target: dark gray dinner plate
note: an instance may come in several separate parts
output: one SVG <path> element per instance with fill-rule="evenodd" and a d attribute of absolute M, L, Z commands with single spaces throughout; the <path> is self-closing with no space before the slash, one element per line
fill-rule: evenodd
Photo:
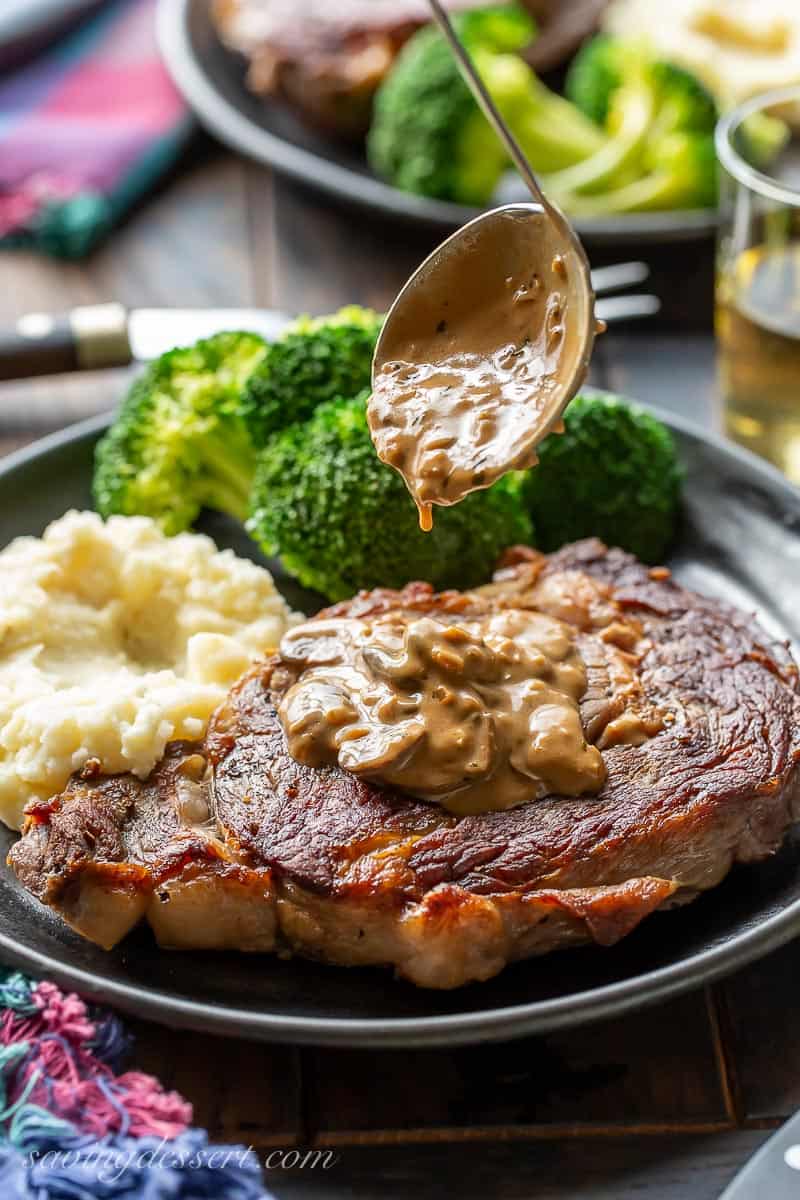
<path fill-rule="evenodd" d="M 429 1045 L 505 1038 L 619 1014 L 701 984 L 770 951 L 800 933 L 800 837 L 795 836 L 767 863 L 734 869 L 723 884 L 682 910 L 652 916 L 614 949 L 581 948 L 510 966 L 495 980 L 444 993 L 419 990 L 379 969 L 335 968 L 294 959 L 227 953 L 183 953 L 158 950 L 148 929 L 139 929 L 109 954 L 75 936 L 22 890 L 7 867 L 0 869 L 0 959 L 42 973 L 99 1000 L 169 1024 L 271 1040 L 358 1045 Z M 800 645 L 800 494 L 769 466 L 732 446 L 659 413 L 675 432 L 687 471 L 683 525 L 671 566 L 685 584 L 757 612 L 767 629 Z M 51 437 L 3 462 L 0 468 L 0 547 L 18 534 L 40 534 L 47 523 L 71 507 L 89 507 L 92 447 L 106 420 L 101 418 Z M 257 558 L 256 550 L 239 527 L 215 516 L 204 527 L 220 545 Z M 307 599 L 270 563 L 290 602 L 302 607 Z M 16 835 L 2 831 L 3 857 Z"/>
<path fill-rule="evenodd" d="M 159 0 L 158 21 L 159 46 L 172 78 L 202 123 L 225 143 L 253 158 L 340 199 L 394 218 L 426 226 L 439 233 L 457 228 L 478 214 L 478 209 L 406 193 L 381 180 L 369 170 L 362 151 L 309 128 L 286 106 L 254 96 L 244 85 L 244 61 L 221 44 L 212 23 L 209 0 Z M 708 236 L 717 226 L 717 210 L 703 209 L 579 219 L 574 223 L 584 240 L 597 244 L 687 241 Z M 526 197 L 526 192 L 498 197 L 498 202 Z"/>

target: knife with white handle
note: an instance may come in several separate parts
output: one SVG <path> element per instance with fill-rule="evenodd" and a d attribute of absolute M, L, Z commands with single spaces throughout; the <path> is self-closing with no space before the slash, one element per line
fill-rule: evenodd
<path fill-rule="evenodd" d="M 116 303 L 76 307 L 67 315 L 55 316 L 44 313 L 30 313 L 20 318 L 10 330 L 0 330 L 0 381 L 126 365 L 135 361 L 149 361 L 177 346 L 189 345 L 198 340 L 223 331 L 244 330 L 258 333 L 269 341 L 278 337 L 290 319 L 285 313 L 266 309 L 127 309 Z M 625 294 L 598 300 L 595 306 L 595 316 L 608 323 L 654 315 L 660 308 L 659 298 L 649 294 Z M 618 273 L 625 267 L 636 267 L 640 264 L 625 264 L 621 267 L 600 269 L 599 275 L 609 270 L 608 287 L 624 286 L 624 280 Z"/>
<path fill-rule="evenodd" d="M 719 1200 L 800 1200 L 800 1112 L 777 1131 L 747 1164 L 723 1193 Z"/>

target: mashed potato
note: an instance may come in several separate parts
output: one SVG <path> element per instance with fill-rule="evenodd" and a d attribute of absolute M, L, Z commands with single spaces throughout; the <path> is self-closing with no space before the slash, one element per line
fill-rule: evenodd
<path fill-rule="evenodd" d="M 695 72 L 715 94 L 723 107 L 731 106 L 761 91 L 800 82 L 800 3 L 796 0 L 671 0 L 667 3 L 658 3 L 654 0 L 611 0 L 603 21 L 604 30 L 618 35 L 649 40 L 664 56 Z"/>
<path fill-rule="evenodd" d="M 276 646 L 286 628 L 298 619 L 287 607 L 267 571 L 226 551 L 219 552 L 209 538 L 188 533 L 168 540 L 149 518 L 112 517 L 106 524 L 94 513 L 71 512 L 50 526 L 42 539 L 20 537 L 0 553 L 0 818 L 13 828 L 20 828 L 24 806 L 31 798 L 46 798 L 62 790 L 70 774 L 91 758 L 99 759 L 105 772 L 132 771 L 143 778 L 150 772 L 170 738 L 199 738 L 211 713 L 249 663 Z"/>

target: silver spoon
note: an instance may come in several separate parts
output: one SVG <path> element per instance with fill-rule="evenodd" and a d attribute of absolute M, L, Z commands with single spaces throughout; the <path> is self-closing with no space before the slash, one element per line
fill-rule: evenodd
<path fill-rule="evenodd" d="M 472 298 L 500 294 L 504 283 L 524 263 L 546 283 L 556 284 L 552 268 L 559 267 L 557 286 L 563 301 L 564 344 L 557 386 L 550 388 L 531 425 L 529 447 L 535 446 L 549 432 L 560 425 L 562 414 L 586 376 L 597 329 L 592 282 L 588 261 L 579 239 L 559 209 L 546 199 L 527 159 L 484 86 L 468 54 L 456 34 L 440 0 L 429 0 L 435 18 L 455 54 L 462 74 L 481 109 L 501 139 L 532 194 L 533 202 L 502 206 L 478 216 L 445 240 L 421 265 L 403 287 L 389 310 L 378 341 L 373 364 L 373 386 L 385 365 L 400 357 L 422 324 L 436 313 L 437 298 L 448 297 L 451 327 L 457 328 L 459 316 L 465 319 Z"/>

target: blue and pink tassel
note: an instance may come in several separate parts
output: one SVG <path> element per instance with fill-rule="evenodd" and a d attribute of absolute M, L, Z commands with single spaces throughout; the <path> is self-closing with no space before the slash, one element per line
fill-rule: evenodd
<path fill-rule="evenodd" d="M 22 974 L 0 969 L 0 1196 L 5 1200 L 162 1200 L 268 1200 L 256 1155 L 243 1146 L 210 1146 L 205 1131 L 191 1127 L 192 1106 L 175 1091 L 165 1091 L 155 1077 L 134 1070 L 120 1073 L 133 1041 L 115 1014 L 89 1008 L 78 996 L 61 992 L 53 983 L 33 981 Z"/>

